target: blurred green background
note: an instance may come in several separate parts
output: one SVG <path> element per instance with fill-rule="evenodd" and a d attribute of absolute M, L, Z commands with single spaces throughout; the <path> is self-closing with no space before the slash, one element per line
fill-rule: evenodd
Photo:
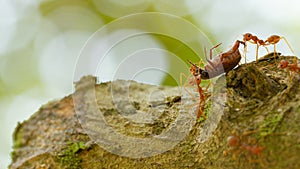
<path fill-rule="evenodd" d="M 170 57 L 163 57 L 170 54 L 185 63 L 187 58 L 198 63 L 201 53 L 203 57 L 203 47 L 209 48 L 213 45 L 222 42 L 223 44 L 217 52 L 228 49 L 236 39 L 241 39 L 242 33 L 251 32 L 264 39 L 273 34 L 283 35 L 288 39 L 295 51 L 296 55 L 300 52 L 297 47 L 300 43 L 299 36 L 300 20 L 299 1 L 288 0 L 279 2 L 268 0 L 237 1 L 233 0 L 222 1 L 202 0 L 39 0 L 0 0 L 0 7 L 0 103 L 1 136 L 0 153 L 0 168 L 6 168 L 10 162 L 10 153 L 12 145 L 12 133 L 17 123 L 29 118 L 42 105 L 53 99 L 58 99 L 73 92 L 73 85 L 74 73 L 80 52 L 87 40 L 99 29 L 117 19 L 127 15 L 146 12 L 155 12 L 166 13 L 185 20 L 191 23 L 201 31 L 206 38 L 205 42 L 193 39 L 187 43 L 171 37 L 155 34 L 134 39 L 129 43 L 124 45 L 122 49 L 114 51 L 114 56 L 104 65 L 110 68 L 116 68 L 121 60 L 117 59 L 132 46 L 141 45 L 143 50 L 148 45 L 170 53 L 163 52 L 157 61 L 165 66 L 167 73 L 147 74 L 140 81 L 156 84 L 177 85 L 180 72 L 188 74 L 188 67 L 180 69 Z M 139 24 L 146 24 L 154 29 L 171 32 L 175 30 L 188 37 L 198 37 L 181 25 L 170 26 L 168 21 L 157 20 L 157 22 L 149 23 L 135 23 Z M 285 54 L 291 54 L 285 43 L 281 41 L 276 49 Z M 249 45 L 249 50 L 247 54 L 249 62 L 255 59 L 255 47 Z M 109 75 L 99 81 L 112 80 L 111 76 L 114 72 L 108 70 L 100 73 Z M 129 30 L 125 27 L 118 27 L 120 32 Z M 265 54 L 265 50 L 260 50 L 260 55 Z M 200 47 L 195 49 L 187 44 Z M 110 35 L 115 32 L 106 32 Z"/>

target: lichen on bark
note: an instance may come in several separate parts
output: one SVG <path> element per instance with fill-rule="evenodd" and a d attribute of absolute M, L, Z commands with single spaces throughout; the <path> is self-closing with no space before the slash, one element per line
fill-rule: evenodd
<path fill-rule="evenodd" d="M 213 86 L 214 90 L 219 92 L 223 96 L 212 96 L 211 103 L 207 105 L 208 117 L 205 121 L 199 121 L 195 119 L 197 96 L 182 95 L 182 90 L 177 87 L 158 86 L 143 84 L 131 81 L 118 81 L 96 84 L 96 78 L 90 76 L 82 78 L 76 85 L 76 92 L 60 100 L 49 102 L 27 120 L 19 124 L 14 133 L 14 149 L 12 153 L 12 163 L 9 168 L 214 168 L 295 168 L 300 165 L 300 123 L 300 75 L 296 74 L 292 81 L 288 80 L 287 72 L 276 67 L 280 59 L 285 59 L 292 62 L 294 57 L 280 56 L 275 60 L 272 54 L 264 56 L 258 63 L 253 62 L 239 66 L 225 75 L 221 75 Z M 97 134 L 102 131 L 101 127 L 97 128 L 102 116 L 112 129 L 122 135 L 141 140 L 162 135 L 170 130 L 175 129 L 169 134 L 163 135 L 175 144 L 168 144 L 158 139 L 157 145 L 131 150 L 132 155 L 137 154 L 144 158 L 134 158 L 118 155 L 118 153 L 126 153 L 126 149 L 102 139 L 111 136 L 102 134 L 101 139 L 97 141 Z M 251 130 L 256 131 L 248 137 L 255 139 L 255 143 L 263 147 L 263 155 L 258 157 L 246 151 L 242 151 L 238 154 L 236 159 L 232 158 L 232 153 L 224 156 L 223 152 L 229 149 L 226 138 L 231 135 L 234 129 L 240 133 Z M 86 101 L 85 98 L 94 97 L 98 107 L 93 107 L 93 101 Z M 144 154 L 152 149 L 160 153 L 152 155 Z M 171 146 L 167 151 L 159 152 L 164 146 Z M 207 125 L 216 121 L 215 128 Z M 175 123 L 180 124 L 185 130 L 176 127 Z M 209 135 L 207 131 L 211 128 L 215 129 Z M 207 134 L 207 138 L 198 138 Z M 126 144 L 127 140 L 118 140 Z M 250 158 L 259 162 L 252 162 Z M 226 85 L 220 86 L 224 81 Z M 176 133 L 178 138 L 183 138 L 176 140 Z M 192 87 L 187 89 L 193 91 Z M 107 147 L 102 146 L 107 143 Z"/>

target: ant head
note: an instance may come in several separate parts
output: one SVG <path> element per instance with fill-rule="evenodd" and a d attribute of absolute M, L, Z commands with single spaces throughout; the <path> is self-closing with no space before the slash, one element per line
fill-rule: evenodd
<path fill-rule="evenodd" d="M 227 140 L 229 146 L 234 147 L 238 146 L 239 145 L 239 141 L 240 141 L 238 137 L 233 135 L 232 135 L 228 137 Z"/>
<path fill-rule="evenodd" d="M 251 40 L 253 36 L 252 35 L 251 33 L 247 33 L 243 35 L 243 41 L 245 42 Z"/>
<path fill-rule="evenodd" d="M 209 75 L 207 71 L 200 68 L 200 67 L 188 60 L 187 61 L 191 64 L 190 71 L 193 75 L 194 76 L 198 78 L 199 76 L 200 80 L 199 78 L 200 82 L 202 77 L 204 79 L 209 79 Z"/>
<path fill-rule="evenodd" d="M 282 69 L 287 67 L 289 63 L 289 62 L 285 60 L 281 60 L 278 66 L 278 68 L 281 68 Z"/>
<path fill-rule="evenodd" d="M 199 70 L 198 66 L 193 63 L 189 60 L 187 61 L 191 64 L 190 71 L 194 76 L 198 74 L 198 68 Z"/>
<path fill-rule="evenodd" d="M 190 70 L 190 72 L 194 75 L 196 73 L 196 69 L 195 66 L 192 65 L 189 70 Z"/>

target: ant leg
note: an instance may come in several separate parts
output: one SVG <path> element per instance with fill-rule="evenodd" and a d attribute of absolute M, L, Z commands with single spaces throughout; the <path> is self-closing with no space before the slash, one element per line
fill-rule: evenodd
<path fill-rule="evenodd" d="M 212 51 L 221 45 L 223 43 L 220 43 L 210 49 L 210 59 L 212 59 Z"/>
<path fill-rule="evenodd" d="M 258 132 L 260 130 L 248 130 L 250 131 L 246 131 L 241 134 L 244 136 L 245 136 Z"/>
<path fill-rule="evenodd" d="M 270 53 L 267 47 L 266 46 L 262 46 L 266 49 L 267 53 Z"/>
<path fill-rule="evenodd" d="M 247 160 L 251 163 L 258 163 L 262 168 L 266 168 L 267 166 L 266 162 L 263 157 L 262 154 L 256 156 L 256 158 L 252 158 L 251 155 L 252 154 L 247 153 Z"/>
<path fill-rule="evenodd" d="M 286 70 L 287 70 L 288 77 L 289 79 L 290 84 L 291 83 L 293 78 L 294 77 L 293 72 L 290 71 L 288 67 Z"/>
<path fill-rule="evenodd" d="M 251 134 L 259 132 L 259 128 L 258 130 L 254 130 L 244 131 L 242 134 L 243 139 L 249 135 L 251 135 Z"/>
<path fill-rule="evenodd" d="M 208 84 L 203 91 L 203 93 L 205 93 L 204 99 L 207 100 L 211 95 L 211 93 L 207 93 L 207 92 L 209 89 L 212 83 L 211 82 L 210 80 Z"/>
<path fill-rule="evenodd" d="M 259 160 L 259 164 L 260 164 L 262 168 L 267 168 L 267 162 L 264 157 L 262 153 L 261 155 L 258 156 Z"/>
<path fill-rule="evenodd" d="M 213 50 L 220 46 L 222 43 L 220 43 L 210 49 L 210 59 L 207 59 L 206 54 L 204 54 L 206 55 L 205 56 L 208 63 L 213 66 L 213 62 L 211 62 L 213 55 L 212 57 L 213 51 Z M 206 53 L 206 50 L 204 47 L 205 52 Z"/>
<path fill-rule="evenodd" d="M 257 45 L 256 48 L 256 64 L 258 61 L 258 54 L 259 44 L 255 44 Z"/>
<path fill-rule="evenodd" d="M 276 63 L 276 44 L 274 44 L 274 57 Z"/>
<path fill-rule="evenodd" d="M 211 63 L 210 59 L 207 58 L 207 52 L 205 46 L 204 49 L 204 53 L 206 61 L 210 64 L 212 64 L 212 61 Z M 201 60 L 200 61 L 199 65 L 202 63 Z"/>
<path fill-rule="evenodd" d="M 223 151 L 223 155 L 226 156 L 234 150 L 235 149 L 228 149 L 230 150 L 225 150 Z"/>
<path fill-rule="evenodd" d="M 237 160 L 237 156 L 239 156 L 242 152 L 243 154 L 243 149 L 239 148 L 239 149 L 235 151 L 232 155 L 232 158 L 235 160 Z"/>
<path fill-rule="evenodd" d="M 286 43 L 293 54 L 294 56 L 294 51 L 291 46 L 287 40 L 284 36 L 281 36 L 280 39 L 283 39 Z"/>
<path fill-rule="evenodd" d="M 293 71 L 292 74 L 292 79 L 293 79 L 296 73 L 300 73 L 300 67 L 298 65 L 297 57 L 294 57 L 294 61 L 293 62 L 296 68 L 297 69 Z"/>
<path fill-rule="evenodd" d="M 245 44 L 244 46 L 244 53 L 245 63 L 247 63 L 246 54 L 247 50 L 247 46 Z"/>
<path fill-rule="evenodd" d="M 294 60 L 294 64 L 298 66 L 297 59 L 297 57 L 295 57 Z"/>
<path fill-rule="evenodd" d="M 180 73 L 180 79 L 181 93 L 182 96 L 182 86 L 184 90 L 193 98 L 194 97 L 192 93 L 188 90 L 186 88 L 189 84 L 189 80 L 191 76 L 192 75 L 187 76 L 183 73 Z M 182 84 L 183 82 L 183 77 L 187 79 L 186 80 L 184 84 Z"/>
<path fill-rule="evenodd" d="M 259 132 L 261 130 L 257 129 L 259 130 L 254 130 L 244 131 L 242 134 L 241 139 L 243 140 L 247 140 L 248 144 L 253 141 L 257 141 L 256 140 L 252 140 L 251 142 L 251 138 L 248 138 L 248 135 L 252 135 L 251 134 Z"/>
<path fill-rule="evenodd" d="M 207 92 L 211 84 L 211 82 L 210 80 L 204 91 L 205 92 Z"/>
<path fill-rule="evenodd" d="M 199 67 L 203 64 L 204 65 L 203 61 L 200 59 L 199 64 L 198 62 Z"/>
<path fill-rule="evenodd" d="M 247 161 L 248 159 L 249 163 L 259 163 L 260 161 L 261 160 L 257 159 L 258 158 L 259 158 L 258 156 L 257 158 L 255 159 L 252 158 L 250 153 L 248 152 L 246 156 L 247 156 Z"/>
<path fill-rule="evenodd" d="M 210 59 L 207 58 L 207 52 L 206 52 L 206 48 L 204 48 L 205 57 L 206 61 L 211 65 L 213 65 L 213 63 L 211 62 L 212 57 L 210 56 Z M 212 55 L 210 54 L 210 55 Z"/>

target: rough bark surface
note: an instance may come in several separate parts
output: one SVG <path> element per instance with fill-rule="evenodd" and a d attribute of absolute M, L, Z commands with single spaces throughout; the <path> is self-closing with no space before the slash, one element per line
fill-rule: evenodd
<path fill-rule="evenodd" d="M 19 124 L 16 128 L 13 136 L 14 146 L 10 168 L 33 168 L 37 169 L 56 168 L 177 168 L 224 168 L 228 169 L 233 168 L 300 168 L 300 75 L 296 73 L 292 80 L 289 79 L 286 70 L 282 70 L 276 67 L 280 59 L 285 59 L 292 62 L 294 57 L 279 56 L 276 63 L 272 54 L 264 57 L 257 63 L 250 63 L 241 65 L 227 74 L 219 77 L 214 84 L 211 99 L 207 103 L 205 110 L 207 118 L 195 119 L 197 108 L 197 94 L 192 87 L 187 87 L 184 91 L 190 91 L 191 95 L 176 87 L 167 87 L 142 84 L 131 81 L 117 81 L 109 83 L 96 84 L 96 78 L 89 76 L 82 78 L 76 85 L 76 93 L 59 100 L 50 102 L 42 107 L 27 120 Z M 264 147 L 261 155 L 257 155 L 241 147 L 229 147 L 227 139 L 234 131 L 238 134 L 248 131 L 256 131 L 246 136 L 241 136 L 244 145 Z M 103 130 L 106 125 L 124 137 L 114 143 L 110 141 L 113 136 Z M 143 139 L 155 138 L 153 142 L 149 142 L 149 146 L 144 146 Z M 141 141 L 135 143 L 131 138 Z M 171 147 L 166 151 L 162 148 Z"/>

